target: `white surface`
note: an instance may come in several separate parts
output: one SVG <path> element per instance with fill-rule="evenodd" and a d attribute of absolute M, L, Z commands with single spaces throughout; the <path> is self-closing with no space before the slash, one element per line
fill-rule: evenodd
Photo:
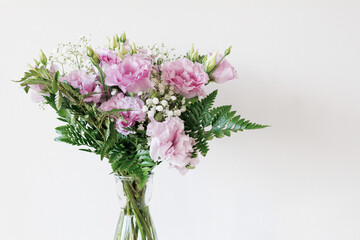
<path fill-rule="evenodd" d="M 74 147 L 54 142 L 55 128 L 59 123 L 51 109 L 42 110 L 10 79 L 19 79 L 26 69 L 25 64 L 38 54 L 40 48 L 49 53 L 59 42 L 76 40 L 79 35 L 92 33 L 95 44 L 105 43 L 105 36 L 126 30 L 128 37 L 142 44 L 161 42 L 185 52 L 193 41 L 202 51 L 223 50 L 233 44 L 233 50 L 229 59 L 239 72 L 240 80 L 221 85 L 217 104 L 230 104 L 247 118 L 258 122 L 272 125 L 270 129 L 242 133 L 211 143 L 212 149 L 196 170 L 183 177 L 175 170 L 168 170 L 165 164 L 156 170 L 152 209 L 152 213 L 160 240 L 344 240 L 360 240 L 360 156 L 359 152 L 360 132 L 360 46 L 360 14 L 359 3 L 347 1 L 281 1 L 267 2 L 255 1 L 244 3 L 224 0 L 220 1 L 180 1 L 148 2 L 130 1 L 110 5 L 108 1 L 100 6 L 91 1 L 72 2 L 68 1 L 15 1 L 1 2 L 0 19 L 1 112 L 0 123 L 1 140 L 0 195 L 0 239 L 9 240 L 87 240 L 112 239 L 118 215 L 118 211 L 113 179 L 108 164 L 87 153 L 77 151 Z"/>

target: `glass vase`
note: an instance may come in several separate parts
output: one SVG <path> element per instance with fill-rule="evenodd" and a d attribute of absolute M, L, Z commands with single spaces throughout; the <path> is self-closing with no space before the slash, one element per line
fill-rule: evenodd
<path fill-rule="evenodd" d="M 140 189 L 139 183 L 131 177 L 117 176 L 115 176 L 118 197 L 121 205 L 121 210 L 115 234 L 114 240 L 157 240 L 157 236 L 155 230 L 149 210 L 149 204 L 152 193 L 152 189 L 153 175 L 150 175 L 144 187 Z"/>

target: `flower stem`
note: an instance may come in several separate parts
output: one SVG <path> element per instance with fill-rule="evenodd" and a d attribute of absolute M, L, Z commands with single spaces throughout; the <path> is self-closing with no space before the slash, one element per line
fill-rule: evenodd
<path fill-rule="evenodd" d="M 143 240 L 146 240 L 145 236 L 149 237 L 148 238 L 148 240 L 153 240 L 152 232 L 151 231 L 148 224 L 145 220 L 139 208 L 135 198 L 131 189 L 130 183 L 126 182 L 124 182 L 124 189 L 129 200 L 131 205 L 131 209 L 134 213 L 137 223 L 138 221 L 138 226 L 141 232 L 142 232 L 142 236 Z"/>

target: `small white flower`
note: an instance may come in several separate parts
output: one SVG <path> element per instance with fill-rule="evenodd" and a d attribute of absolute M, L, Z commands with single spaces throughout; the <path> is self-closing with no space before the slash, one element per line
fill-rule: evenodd
<path fill-rule="evenodd" d="M 172 91 L 174 90 L 174 87 L 172 86 L 171 85 L 169 89 L 171 90 L 169 91 Z"/>
<path fill-rule="evenodd" d="M 139 96 L 143 94 L 143 93 L 144 92 L 140 91 L 136 94 Z"/>
<path fill-rule="evenodd" d="M 171 98 L 172 97 L 168 94 L 167 95 L 166 94 L 164 98 L 166 99 L 164 100 L 170 100 Z"/>
<path fill-rule="evenodd" d="M 165 89 L 159 89 L 159 92 L 162 96 L 165 92 Z"/>
<path fill-rule="evenodd" d="M 185 112 L 186 110 L 186 106 L 182 106 L 180 110 L 181 112 Z"/>
<path fill-rule="evenodd" d="M 156 110 L 160 112 L 163 111 L 163 106 L 159 105 L 156 107 Z"/>
<path fill-rule="evenodd" d="M 176 116 L 180 116 L 181 115 L 181 111 L 177 109 L 177 110 L 174 111 L 174 115 Z"/>
<path fill-rule="evenodd" d="M 155 97 L 155 98 L 152 99 L 152 103 L 154 104 L 158 104 L 159 103 L 159 99 Z"/>
<path fill-rule="evenodd" d="M 185 104 L 185 98 L 183 98 L 181 103 L 184 104 Z"/>
<path fill-rule="evenodd" d="M 167 114 L 170 118 L 171 117 L 174 115 L 174 112 L 170 110 L 170 111 L 167 112 Z"/>
<path fill-rule="evenodd" d="M 111 94 L 112 96 L 116 94 L 118 91 L 117 89 L 112 89 Z"/>
<path fill-rule="evenodd" d="M 168 104 L 169 103 L 165 100 L 162 100 L 161 103 L 165 108 Z"/>
<path fill-rule="evenodd" d="M 148 117 L 154 117 L 155 113 L 152 111 L 148 111 L 147 113 Z"/>
<path fill-rule="evenodd" d="M 177 99 L 176 96 L 171 96 L 170 99 L 174 101 Z"/>
<path fill-rule="evenodd" d="M 158 86 L 159 89 L 165 89 L 165 85 L 162 83 L 161 82 Z"/>
<path fill-rule="evenodd" d="M 146 101 L 146 105 L 151 105 L 152 103 L 152 99 L 147 99 Z"/>
<path fill-rule="evenodd" d="M 144 127 L 141 123 L 138 127 L 138 130 L 144 130 Z"/>
<path fill-rule="evenodd" d="M 142 110 L 143 112 L 147 112 L 148 111 L 148 107 L 147 106 L 143 106 Z"/>
<path fill-rule="evenodd" d="M 151 82 L 156 83 L 159 81 L 155 78 L 153 78 L 152 77 Z"/>

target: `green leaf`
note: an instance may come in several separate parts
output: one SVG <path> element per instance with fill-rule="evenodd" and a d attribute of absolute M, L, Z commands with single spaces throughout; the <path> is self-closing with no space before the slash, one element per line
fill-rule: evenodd
<path fill-rule="evenodd" d="M 58 85 L 58 81 L 54 79 L 54 81 L 52 83 L 52 91 L 53 93 L 57 93 L 59 89 Z"/>
<path fill-rule="evenodd" d="M 55 99 L 56 107 L 59 111 L 60 110 L 62 105 L 63 100 L 62 93 L 58 90 L 56 93 Z"/>

